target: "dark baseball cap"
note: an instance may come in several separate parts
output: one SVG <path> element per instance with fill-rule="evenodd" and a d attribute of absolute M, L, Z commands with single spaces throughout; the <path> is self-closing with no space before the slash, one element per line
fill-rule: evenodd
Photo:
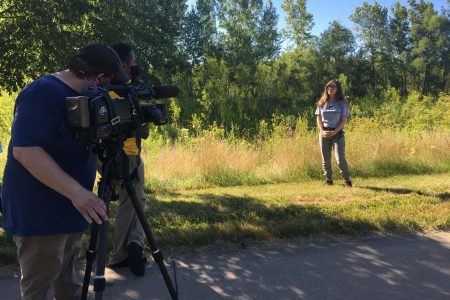
<path fill-rule="evenodd" d="M 105 44 L 97 43 L 98 44 L 93 44 L 82 47 L 77 55 L 81 59 L 84 61 L 98 73 L 105 73 L 106 76 L 110 76 L 114 74 L 117 82 L 124 83 L 128 82 L 129 78 L 122 66 L 122 63 L 117 53 L 109 46 Z"/>

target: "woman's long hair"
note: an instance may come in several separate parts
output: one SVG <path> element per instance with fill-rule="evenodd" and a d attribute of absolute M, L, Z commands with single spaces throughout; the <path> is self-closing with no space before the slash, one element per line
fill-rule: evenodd
<path fill-rule="evenodd" d="M 327 103 L 329 99 L 328 91 L 328 87 L 332 84 L 334 83 L 336 86 L 337 90 L 335 95 L 335 99 L 338 101 L 344 100 L 344 97 L 341 84 L 340 84 L 339 80 L 335 79 L 331 79 L 326 85 L 324 89 L 324 91 L 321 97 L 317 103 L 317 107 L 320 107 Z"/>

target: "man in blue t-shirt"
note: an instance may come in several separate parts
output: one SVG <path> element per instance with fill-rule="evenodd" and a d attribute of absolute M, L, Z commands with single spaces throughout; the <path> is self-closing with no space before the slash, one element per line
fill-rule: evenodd
<path fill-rule="evenodd" d="M 2 194 L 3 214 L 3 228 L 12 235 L 18 249 L 17 254 L 21 269 L 21 291 L 23 299 L 73 299 L 81 297 L 81 279 L 76 269 L 75 262 L 81 247 L 81 235 L 91 221 L 98 224 L 107 219 L 105 203 L 92 192 L 96 169 L 96 158 L 89 143 L 74 138 L 65 121 L 65 97 L 84 95 L 89 87 L 109 83 L 113 77 L 126 78 L 117 53 L 105 44 L 94 44 L 83 47 L 69 62 L 68 69 L 37 79 L 23 89 L 16 100 L 12 132 L 4 174 Z"/>

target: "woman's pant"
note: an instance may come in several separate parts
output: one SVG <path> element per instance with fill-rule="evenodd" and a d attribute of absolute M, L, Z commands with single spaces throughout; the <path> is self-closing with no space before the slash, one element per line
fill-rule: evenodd
<path fill-rule="evenodd" d="M 341 131 L 334 136 L 330 138 L 326 138 L 319 134 L 319 142 L 321 150 L 323 170 L 327 180 L 332 180 L 333 174 L 331 162 L 331 153 L 334 148 L 335 156 L 336 160 L 341 172 L 343 179 L 347 181 L 350 180 L 350 173 L 347 162 L 345 156 L 345 140 L 344 133 L 345 132 Z"/>

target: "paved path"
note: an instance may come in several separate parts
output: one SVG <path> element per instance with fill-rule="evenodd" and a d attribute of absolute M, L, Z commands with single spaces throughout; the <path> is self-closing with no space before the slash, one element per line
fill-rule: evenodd
<path fill-rule="evenodd" d="M 435 232 L 421 236 L 375 237 L 343 242 L 318 242 L 304 243 L 288 242 L 282 245 L 267 245 L 242 249 L 225 249 L 211 250 L 201 253 L 189 253 L 176 258 L 179 293 L 179 299 L 243 299 L 408 299 L 450 299 L 450 232 Z M 107 268 L 107 278 L 112 285 L 107 287 L 103 295 L 103 299 L 171 299 L 158 268 L 152 263 L 147 266 L 146 275 L 142 278 L 136 278 L 126 268 L 116 272 Z M 17 277 L 0 277 L 0 299 L 19 299 L 19 281 Z M 168 273 L 173 274 L 170 267 Z M 92 294 L 89 299 L 95 299 Z"/>

